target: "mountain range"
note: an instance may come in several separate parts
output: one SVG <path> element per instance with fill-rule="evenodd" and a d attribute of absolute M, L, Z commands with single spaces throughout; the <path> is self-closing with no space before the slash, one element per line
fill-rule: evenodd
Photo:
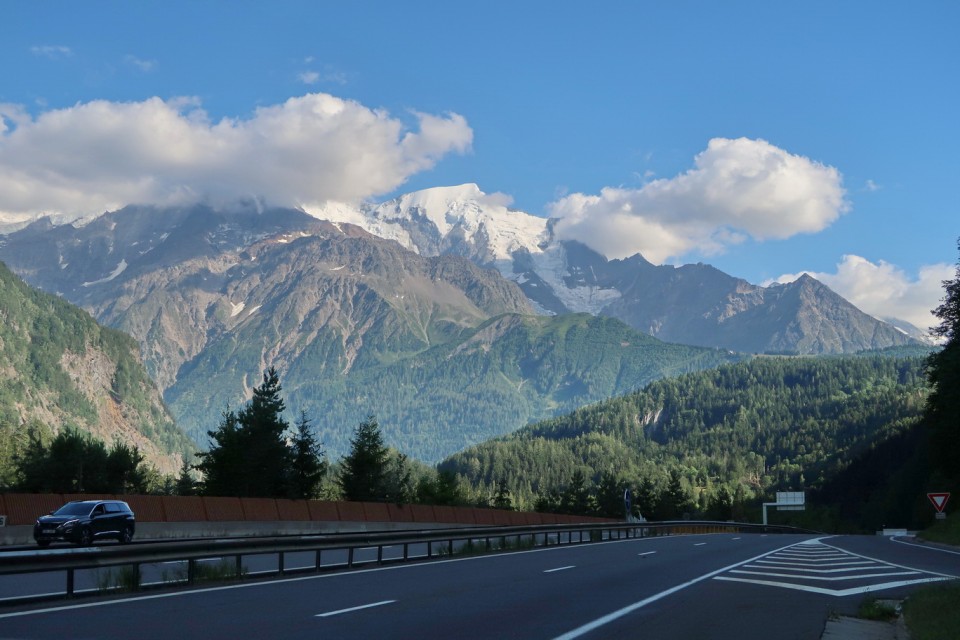
<path fill-rule="evenodd" d="M 559 240 L 552 231 L 554 221 L 507 208 L 494 197 L 485 195 L 474 183 L 454 187 L 436 188 L 408 194 L 386 203 L 356 207 L 331 203 L 313 214 L 321 218 L 354 223 L 381 237 L 389 238 L 422 255 L 462 255 L 483 266 L 496 268 L 504 277 L 517 283 L 539 313 L 584 312 L 618 318 L 636 329 L 666 341 L 755 353 L 839 354 L 916 343 L 908 332 L 864 313 L 814 278 L 805 275 L 792 283 L 762 287 L 724 273 L 708 265 L 655 266 L 638 254 L 624 260 L 609 260 L 580 242 Z"/>
<path fill-rule="evenodd" d="M 29 283 L 82 307 L 103 323 L 132 335 L 140 344 L 146 369 L 159 385 L 178 423 L 203 446 L 206 431 L 215 427 L 221 411 L 242 403 L 266 366 L 279 368 L 290 410 L 307 412 L 331 453 L 343 453 L 353 426 L 369 414 L 377 414 L 390 443 L 423 460 L 436 460 L 463 447 L 579 406 L 638 388 L 659 377 L 741 359 L 740 352 L 840 353 L 914 343 L 905 333 L 867 315 L 811 277 L 764 289 L 704 265 L 654 266 L 639 256 L 610 261 L 580 243 L 554 240 L 551 221 L 508 209 L 473 185 L 420 191 L 387 203 L 357 207 L 332 204 L 312 215 L 293 209 L 262 209 L 253 201 L 218 210 L 204 205 L 169 207 L 130 206 L 77 225 L 41 220 L 0 238 L 0 258 Z"/>

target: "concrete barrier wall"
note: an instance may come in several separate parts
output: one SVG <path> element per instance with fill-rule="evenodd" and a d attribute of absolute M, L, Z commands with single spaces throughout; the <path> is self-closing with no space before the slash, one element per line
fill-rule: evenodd
<path fill-rule="evenodd" d="M 32 525 L 37 518 L 72 500 L 103 499 L 118 499 L 126 501 L 134 511 L 138 524 L 157 523 L 237 523 L 318 522 L 365 523 L 370 522 L 406 524 L 495 525 L 512 526 L 610 521 L 602 518 L 519 512 L 481 508 L 423 505 L 415 504 L 399 505 L 384 503 L 344 502 L 258 498 L 87 494 L 10 494 L 0 494 L 0 515 L 7 515 L 7 527 Z"/>

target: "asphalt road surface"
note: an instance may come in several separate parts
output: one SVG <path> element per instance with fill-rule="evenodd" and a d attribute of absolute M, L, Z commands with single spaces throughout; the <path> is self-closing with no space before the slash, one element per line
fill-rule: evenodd
<path fill-rule="evenodd" d="M 160 639 L 263 638 L 528 638 L 787 639 L 819 639 L 830 613 L 853 613 L 865 596 L 902 597 L 919 585 L 960 576 L 960 554 L 903 544 L 886 538 L 861 536 L 737 535 L 715 534 L 627 540 L 399 565 L 143 595 L 120 599 L 69 602 L 18 611 L 9 606 L 0 609 L 0 638 L 156 638 Z"/>

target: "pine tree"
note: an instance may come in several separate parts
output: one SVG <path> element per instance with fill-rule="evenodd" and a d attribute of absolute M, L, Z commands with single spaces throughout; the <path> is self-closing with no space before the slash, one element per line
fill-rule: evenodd
<path fill-rule="evenodd" d="M 355 429 L 349 454 L 344 458 L 338 480 L 345 499 L 349 501 L 367 501 L 380 502 L 388 499 L 388 490 L 386 481 L 388 454 L 376 417 L 371 415 Z"/>
<path fill-rule="evenodd" d="M 255 387 L 251 401 L 237 413 L 225 411 L 218 429 L 207 432 L 213 443 L 208 451 L 197 454 L 201 461 L 194 467 L 204 474 L 203 493 L 207 495 L 257 497 L 286 497 L 288 490 L 288 474 L 291 464 L 292 455 L 285 439 L 289 426 L 282 416 L 285 406 L 280 394 L 282 389 L 276 370 L 272 367 L 263 374 L 262 386 Z"/>
<path fill-rule="evenodd" d="M 946 340 L 942 350 L 933 354 L 928 360 L 928 377 L 933 390 L 928 398 L 925 410 L 925 422 L 930 432 L 933 467 L 944 481 L 952 484 L 954 488 L 960 488 L 960 411 L 960 260 L 958 260 L 955 279 L 943 282 L 946 293 L 941 305 L 933 312 L 942 322 L 932 331 L 935 335 Z"/>
<path fill-rule="evenodd" d="M 301 417 L 296 426 L 297 430 L 291 442 L 292 451 L 290 473 L 288 479 L 288 494 L 290 498 L 299 499 L 312 499 L 317 497 L 320 484 L 327 471 L 327 463 L 321 446 L 316 440 L 305 412 L 301 411 Z"/>

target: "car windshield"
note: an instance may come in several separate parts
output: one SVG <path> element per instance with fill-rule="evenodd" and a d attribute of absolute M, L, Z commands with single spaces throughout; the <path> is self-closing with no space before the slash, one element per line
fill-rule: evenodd
<path fill-rule="evenodd" d="M 53 515 L 64 516 L 77 516 L 89 514 L 93 506 L 91 503 L 68 503 L 56 511 Z"/>

